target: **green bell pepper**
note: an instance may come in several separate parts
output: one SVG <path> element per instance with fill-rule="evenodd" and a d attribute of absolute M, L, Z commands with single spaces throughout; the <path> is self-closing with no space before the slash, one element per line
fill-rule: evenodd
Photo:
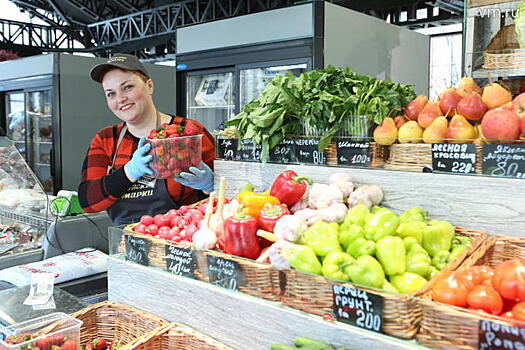
<path fill-rule="evenodd" d="M 322 267 L 322 273 L 325 277 L 337 280 L 347 281 L 351 280 L 345 270 L 354 260 L 354 258 L 348 254 L 343 252 L 333 251 L 326 256 L 323 260 Z"/>
<path fill-rule="evenodd" d="M 401 274 L 406 271 L 406 254 L 404 242 L 400 237 L 394 236 L 386 236 L 376 242 L 376 256 L 378 260 L 382 265 L 385 272 L 388 276 Z"/>
<path fill-rule="evenodd" d="M 465 247 L 470 247 L 470 246 L 472 243 L 472 238 L 465 236 L 456 235 L 453 239 L 451 245 L 453 250 L 456 247 L 464 246 Z"/>
<path fill-rule="evenodd" d="M 432 261 L 432 265 L 438 269 L 439 270 L 441 270 L 448 265 L 449 262 L 451 261 L 450 256 L 450 252 L 446 250 L 441 250 L 443 251 L 439 251 L 433 256 Z"/>
<path fill-rule="evenodd" d="M 397 215 L 392 211 L 381 207 L 381 210 L 374 214 L 369 214 L 365 220 L 365 238 L 370 240 L 377 241 L 386 236 L 395 234 L 396 230 L 399 225 L 399 219 Z"/>
<path fill-rule="evenodd" d="M 360 238 L 364 238 L 364 229 L 360 226 L 355 224 L 351 224 L 345 228 L 341 226 L 339 229 L 338 238 L 339 242 L 342 246 L 345 251 L 348 247 L 350 243 L 352 243 L 355 239 Z"/>
<path fill-rule="evenodd" d="M 283 252 L 284 256 L 290 265 L 290 266 L 299 271 L 315 274 L 322 275 L 322 267 L 314 251 L 310 247 L 303 245 L 294 244 L 287 247 Z"/>
<path fill-rule="evenodd" d="M 417 221 L 413 222 L 409 222 L 401 223 L 398 227 L 396 231 L 399 237 L 403 238 L 410 237 L 414 237 L 420 245 L 423 240 L 423 232 L 426 226 L 427 226 L 425 222 Z"/>
<path fill-rule="evenodd" d="M 418 244 L 414 244 L 410 249 L 407 254 L 406 259 L 407 271 L 415 273 L 423 277 L 427 276 L 430 272 L 431 263 L 431 259 L 429 255 L 426 251 L 422 246 Z"/>
<path fill-rule="evenodd" d="M 427 282 L 427 280 L 421 276 L 417 274 L 409 272 L 406 272 L 400 275 L 391 276 L 390 281 L 394 287 L 398 289 L 400 293 L 407 294 L 418 290 L 422 288 Z"/>
<path fill-rule="evenodd" d="M 450 256 L 450 261 L 452 261 L 454 260 L 464 252 L 466 251 L 467 247 L 465 246 L 456 246 L 451 249 Z"/>
<path fill-rule="evenodd" d="M 367 255 L 362 255 L 354 261 L 354 263 L 346 268 L 348 274 L 353 282 L 359 284 L 375 288 L 380 288 L 383 286 L 385 279 L 385 275 L 383 269 L 381 265 L 376 259 L 371 256 Z"/>
<path fill-rule="evenodd" d="M 291 346 L 284 344 L 272 344 L 270 350 L 297 350 L 297 348 L 295 346 Z"/>
<path fill-rule="evenodd" d="M 405 246 L 405 250 L 408 251 L 409 251 L 414 244 L 419 244 L 416 238 L 412 237 L 405 237 L 403 240 Z"/>
<path fill-rule="evenodd" d="M 338 240 L 339 225 L 336 223 L 329 223 L 318 221 L 308 228 L 303 234 L 304 243 L 308 246 L 313 249 L 316 255 L 323 257 L 334 251 L 342 251 L 341 247 Z"/>
<path fill-rule="evenodd" d="M 390 211 L 389 209 L 385 208 L 375 205 L 371 207 L 370 211 L 371 212 L 369 213 L 376 214 L 383 211 Z"/>
<path fill-rule="evenodd" d="M 365 238 L 359 237 L 349 244 L 346 252 L 352 256 L 352 257 L 357 258 L 363 255 L 374 255 L 376 250 L 376 242 L 367 240 Z"/>
<path fill-rule="evenodd" d="M 351 225 L 357 225 L 363 227 L 365 222 L 365 218 L 370 212 L 367 206 L 361 204 L 353 207 L 348 211 L 341 226 L 341 229 L 345 229 Z"/>
<path fill-rule="evenodd" d="M 334 348 L 330 345 L 324 342 L 319 341 L 303 337 L 298 337 L 294 338 L 294 344 L 297 348 L 301 349 L 312 350 L 334 350 Z"/>
<path fill-rule="evenodd" d="M 441 250 L 449 251 L 451 247 L 452 241 L 455 235 L 455 229 L 449 222 L 445 221 L 435 220 L 429 221 L 429 225 L 424 228 L 423 233 L 423 240 L 422 245 L 433 258 Z"/>
<path fill-rule="evenodd" d="M 424 277 L 428 280 L 430 280 L 439 273 L 439 270 L 435 268 L 435 267 L 431 265 L 428 274 L 425 276 Z"/>
<path fill-rule="evenodd" d="M 385 279 L 385 281 L 381 289 L 385 290 L 386 291 L 395 293 L 399 293 L 399 291 L 390 283 Z"/>
<path fill-rule="evenodd" d="M 418 207 L 412 207 L 404 212 L 399 216 L 400 220 L 401 223 L 416 222 L 425 222 L 427 217 L 427 214 L 422 208 Z"/>

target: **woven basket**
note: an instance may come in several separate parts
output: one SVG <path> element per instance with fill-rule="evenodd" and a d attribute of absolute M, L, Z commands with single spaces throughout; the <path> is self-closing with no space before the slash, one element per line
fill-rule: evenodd
<path fill-rule="evenodd" d="M 128 344 L 152 331 L 163 327 L 169 323 L 156 316 L 137 309 L 133 307 L 109 301 L 105 301 L 87 307 L 70 315 L 84 322 L 80 331 L 80 343 L 83 346 L 97 338 L 102 338 L 111 341 L 119 340 L 123 344 Z"/>
<path fill-rule="evenodd" d="M 504 319 L 485 313 L 481 314 L 473 310 L 466 309 L 431 301 L 431 291 L 424 295 L 425 300 L 420 302 L 423 312 L 423 317 L 417 339 L 420 344 L 436 349 L 478 349 L 478 330 L 479 320 L 488 318 L 505 323 Z M 493 236 L 484 242 L 482 246 L 473 254 L 467 258 L 463 265 L 465 267 L 476 265 L 487 265 L 494 267 L 507 260 L 514 258 L 525 258 L 525 237 L 501 236 Z"/>
<path fill-rule="evenodd" d="M 509 0 L 468 0 L 468 7 L 470 8 L 484 6 L 502 3 L 509 2 Z"/>
<path fill-rule="evenodd" d="M 306 274 L 295 270 L 284 270 L 285 292 L 282 299 L 282 303 L 290 307 L 321 316 L 333 313 L 333 300 L 332 285 L 345 283 L 331 280 L 322 276 Z M 422 315 L 421 305 L 412 297 L 418 297 L 428 292 L 439 275 L 430 281 L 421 289 L 407 296 L 367 289 L 366 287 L 359 287 L 370 293 L 381 295 L 384 299 L 383 316 L 383 333 L 402 338 L 409 339 L 414 337 L 418 330 Z M 457 269 L 468 256 L 479 249 L 486 237 L 485 233 L 467 230 L 456 226 L 456 234 L 464 236 L 468 236 L 473 238 L 472 246 L 440 272 L 440 275 Z"/>
<path fill-rule="evenodd" d="M 279 270 L 269 264 L 259 263 L 253 260 L 234 256 L 216 251 L 205 251 L 205 255 L 209 255 L 223 258 L 234 261 L 238 263 L 243 276 L 243 280 L 238 287 L 238 290 L 243 293 L 272 301 L 280 301 L 282 297 L 280 282 L 280 275 Z M 202 273 L 208 276 L 207 264 L 202 265 Z"/>
<path fill-rule="evenodd" d="M 122 350 L 233 350 L 233 349 L 219 342 L 214 339 L 191 328 L 183 325 L 173 323 L 155 330 L 149 333 L 129 344 L 119 349 Z"/>

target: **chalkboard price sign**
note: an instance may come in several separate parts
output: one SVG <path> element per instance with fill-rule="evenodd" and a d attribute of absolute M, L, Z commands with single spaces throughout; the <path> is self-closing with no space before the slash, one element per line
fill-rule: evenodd
<path fill-rule="evenodd" d="M 217 142 L 217 158 L 227 160 L 239 160 L 240 155 L 238 151 L 238 139 L 230 139 L 218 138 L 216 144 Z"/>
<path fill-rule="evenodd" d="M 298 163 L 313 164 L 318 165 L 322 165 L 326 164 L 326 158 L 324 152 L 320 152 L 318 149 L 319 140 L 315 139 L 294 139 L 295 156 Z"/>
<path fill-rule="evenodd" d="M 214 285 L 233 291 L 238 291 L 238 287 L 242 282 L 243 277 L 242 272 L 238 263 L 234 261 L 225 258 L 209 255 L 207 256 L 208 272 L 209 282 Z"/>
<path fill-rule="evenodd" d="M 243 140 L 241 141 L 242 145 L 242 149 L 238 151 L 240 155 L 238 159 L 242 161 L 253 162 L 259 162 L 260 160 L 261 153 L 262 149 L 262 145 L 254 145 L 251 140 Z"/>
<path fill-rule="evenodd" d="M 333 311 L 337 320 L 344 323 L 381 333 L 382 327 L 382 314 L 384 301 L 381 296 L 348 286 L 338 285 L 332 285 L 333 297 Z"/>
<path fill-rule="evenodd" d="M 136 237 L 129 235 L 125 235 L 126 253 L 126 260 L 132 261 L 145 266 L 149 266 L 149 260 L 148 256 L 150 247 L 150 242 L 148 239 Z"/>
<path fill-rule="evenodd" d="M 166 269 L 173 274 L 186 277 L 195 278 L 196 261 L 195 252 L 190 249 L 186 249 L 170 245 L 165 245 L 166 263 Z"/>
<path fill-rule="evenodd" d="M 487 144 L 483 146 L 483 161 L 482 168 L 483 174 L 494 176 L 517 178 L 521 178 L 525 179 L 525 145 L 503 144 Z"/>
<path fill-rule="evenodd" d="M 513 349 L 525 349 L 525 328 L 520 327 L 487 320 L 479 320 L 479 344 L 478 349 L 504 350 Z"/>
<path fill-rule="evenodd" d="M 295 160 L 295 154 L 294 141 L 289 139 L 284 139 L 274 148 L 270 149 L 269 154 L 269 161 L 276 163 L 293 163 Z"/>
<path fill-rule="evenodd" d="M 476 169 L 476 149 L 474 144 L 462 144 L 434 143 L 432 146 L 432 164 L 434 171 L 453 173 L 470 174 L 475 173 Z"/>
<path fill-rule="evenodd" d="M 338 165 L 344 165 L 357 166 L 368 167 L 371 160 L 370 149 L 370 143 L 366 141 L 359 141 L 341 140 L 336 141 L 337 153 L 337 161 Z"/>

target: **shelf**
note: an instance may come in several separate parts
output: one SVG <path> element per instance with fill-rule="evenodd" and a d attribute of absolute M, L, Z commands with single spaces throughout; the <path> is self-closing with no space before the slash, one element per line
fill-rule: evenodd
<path fill-rule="evenodd" d="M 108 272 L 109 300 L 134 306 L 170 321 L 179 322 L 201 331 L 238 350 L 268 350 L 273 343 L 290 343 L 295 336 L 304 336 L 353 349 L 428 349 L 419 345 L 414 341 L 407 341 L 344 324 L 325 321 L 320 317 L 312 315 L 272 302 L 235 292 L 230 292 L 202 281 L 176 276 L 166 272 L 128 262 L 113 257 L 108 259 Z"/>
<path fill-rule="evenodd" d="M 37 144 L 47 145 L 51 145 L 54 143 L 51 141 L 41 141 L 35 140 L 34 142 Z"/>
<path fill-rule="evenodd" d="M 196 106 L 188 107 L 188 109 L 231 109 L 236 107 L 234 105 L 230 105 L 228 106 Z"/>
<path fill-rule="evenodd" d="M 16 212 L 6 209 L 0 207 L 0 218 L 8 219 L 24 223 L 41 228 L 47 230 L 49 226 L 52 222 L 52 220 L 37 216 L 29 214 L 20 213 Z"/>
<path fill-rule="evenodd" d="M 472 76 L 474 78 L 488 78 L 490 74 L 491 78 L 500 77 L 525 77 L 525 68 L 516 68 L 514 69 L 480 69 L 473 71 Z"/>

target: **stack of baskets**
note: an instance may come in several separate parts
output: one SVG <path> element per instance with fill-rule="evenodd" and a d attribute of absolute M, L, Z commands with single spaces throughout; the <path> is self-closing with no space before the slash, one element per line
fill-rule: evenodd
<path fill-rule="evenodd" d="M 520 49 L 515 30 L 515 25 L 511 24 L 501 28 L 493 38 L 483 53 L 484 61 L 483 68 L 488 69 L 512 69 L 525 67 L 525 49 Z"/>

